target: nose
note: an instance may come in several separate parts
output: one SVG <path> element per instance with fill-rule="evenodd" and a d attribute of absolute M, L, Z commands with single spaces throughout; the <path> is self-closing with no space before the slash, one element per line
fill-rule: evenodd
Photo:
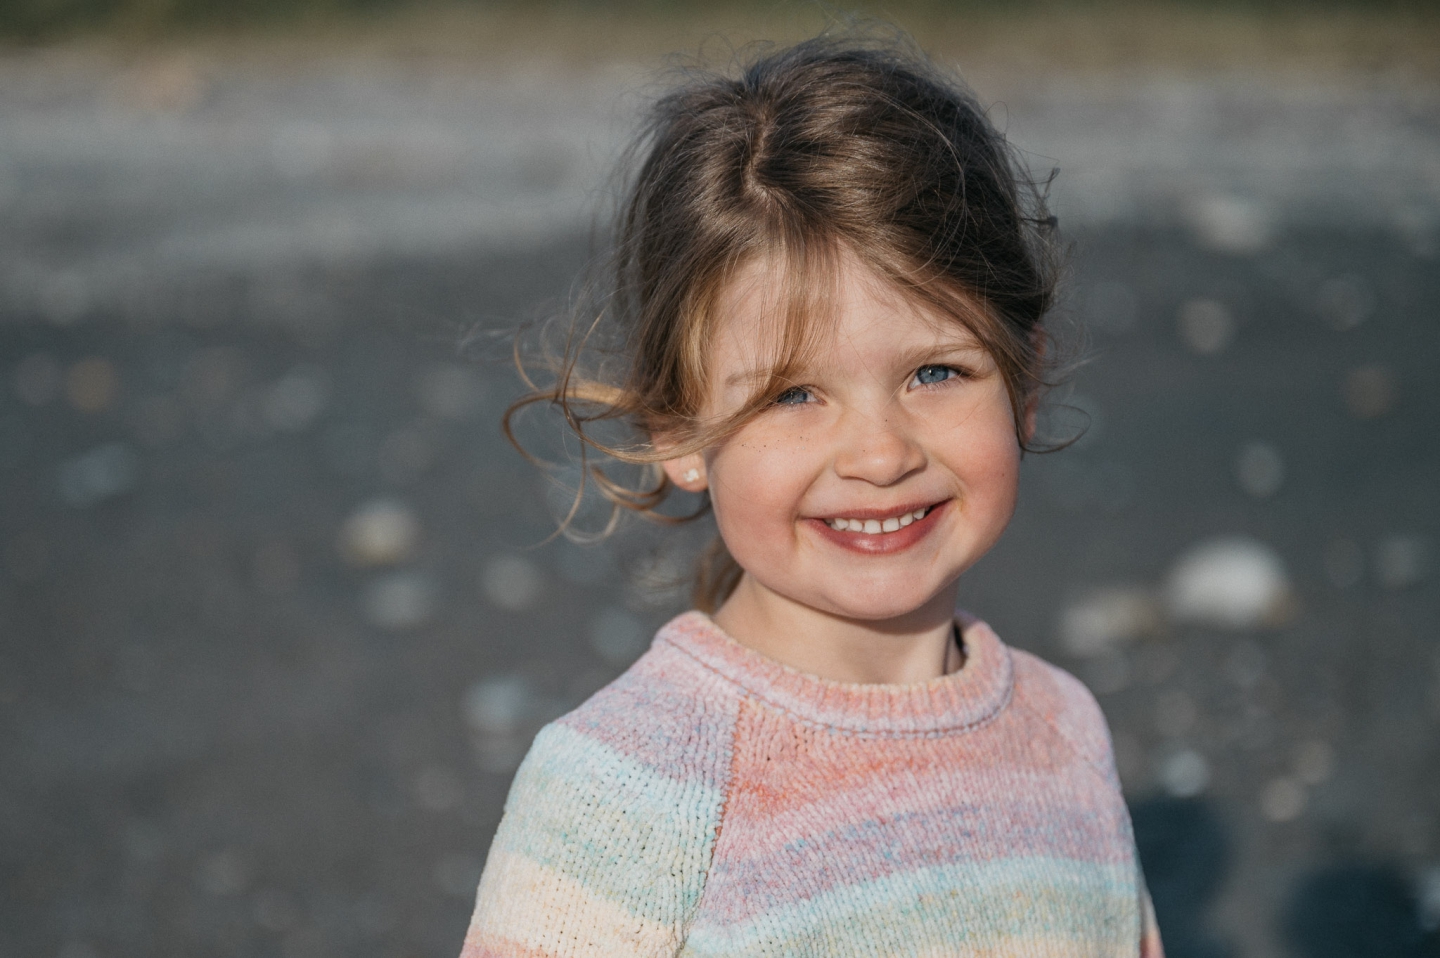
<path fill-rule="evenodd" d="M 884 414 L 868 415 L 853 413 L 845 418 L 849 420 L 840 433 L 838 447 L 834 457 L 834 469 L 841 478 L 862 480 L 877 486 L 891 486 L 922 468 L 925 463 L 924 450 L 909 430 L 903 413 L 892 410 Z"/>

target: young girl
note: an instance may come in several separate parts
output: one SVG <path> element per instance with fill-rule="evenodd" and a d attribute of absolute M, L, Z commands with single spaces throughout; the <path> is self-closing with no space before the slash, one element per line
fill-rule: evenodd
<path fill-rule="evenodd" d="M 1067 674 L 1003 643 L 985 623 L 953 608 L 958 578 L 997 542 L 1015 508 L 1019 465 L 1046 373 L 1041 321 L 1052 299 L 1047 216 L 1021 168 L 974 100 L 919 56 L 891 45 L 818 39 L 756 60 L 737 78 L 701 78 L 659 102 L 617 232 L 615 283 L 605 304 L 623 367 L 614 378 L 581 375 L 572 349 L 554 386 L 526 399 L 558 403 L 586 442 L 630 462 L 658 464 L 656 485 L 635 491 L 604 485 L 617 503 L 652 511 L 673 487 L 707 495 L 721 534 L 697 586 L 697 609 L 673 619 L 626 674 L 540 733 L 516 777 L 487 862 L 462 958 L 593 956 L 1158 956 L 1160 951 L 1101 712 L 1084 687 Z M 601 445 L 589 427 L 602 418 L 633 423 L 640 438 L 626 447 Z"/>

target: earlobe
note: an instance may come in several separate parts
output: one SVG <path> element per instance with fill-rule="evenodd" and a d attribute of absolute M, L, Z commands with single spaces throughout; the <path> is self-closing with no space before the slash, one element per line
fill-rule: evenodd
<path fill-rule="evenodd" d="M 671 481 L 678 487 L 687 491 L 696 493 L 704 491 L 707 487 L 704 458 L 700 453 L 694 453 L 661 462 L 662 467 Z"/>

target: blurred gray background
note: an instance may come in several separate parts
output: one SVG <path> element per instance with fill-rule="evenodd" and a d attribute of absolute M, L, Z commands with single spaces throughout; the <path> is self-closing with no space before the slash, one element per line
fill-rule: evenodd
<path fill-rule="evenodd" d="M 547 540 L 564 498 L 501 439 L 496 419 L 519 385 L 506 362 L 513 327 L 561 311 L 587 258 L 611 163 L 672 50 L 726 59 L 730 43 L 808 35 L 824 21 L 810 5 L 370 6 L 20 1 L 0 18 L 0 421 L 0 956 L 450 956 L 458 952 L 481 865 L 514 767 L 536 729 L 617 675 L 686 599 L 682 582 L 702 531 L 676 536 L 634 526 L 598 546 Z M 962 581 L 962 600 L 1008 639 L 1070 668 L 1093 688 L 1107 714 L 1170 956 L 1440 955 L 1440 388 L 1440 16 L 1428 5 L 948 4 L 938 0 L 885 11 L 964 74 L 1037 169 L 1059 168 L 1052 197 L 1070 248 L 1058 329 L 1088 355 L 1048 417 L 1051 429 L 1090 428 L 1071 450 L 1026 459 L 1019 514 L 1003 543 Z"/>

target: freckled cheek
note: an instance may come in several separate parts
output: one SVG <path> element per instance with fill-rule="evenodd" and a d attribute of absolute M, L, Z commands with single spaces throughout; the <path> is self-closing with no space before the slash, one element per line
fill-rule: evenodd
<path fill-rule="evenodd" d="M 768 533 L 773 534 L 792 525 L 802 498 L 809 486 L 812 470 L 806 468 L 803 443 L 748 441 L 728 446 L 711 460 L 709 467 L 713 504 L 722 530 L 728 541 L 733 533 L 753 537 Z M 777 450 L 783 450 L 785 454 L 777 455 Z"/>

